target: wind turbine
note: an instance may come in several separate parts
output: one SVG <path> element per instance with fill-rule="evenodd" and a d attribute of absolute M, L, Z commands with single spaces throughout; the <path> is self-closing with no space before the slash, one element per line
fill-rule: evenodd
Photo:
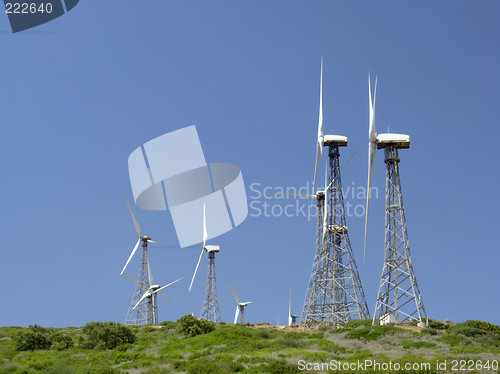
<path fill-rule="evenodd" d="M 206 208 L 204 203 L 203 206 L 203 245 L 191 282 L 189 288 L 189 292 L 190 292 L 199 266 L 205 250 L 208 254 L 209 260 L 205 298 L 200 318 L 214 322 L 220 322 L 221 319 L 216 290 L 215 263 L 215 253 L 220 252 L 220 246 L 212 245 L 206 245 L 206 241 L 208 236 L 206 221 Z"/>
<path fill-rule="evenodd" d="M 151 285 L 147 289 L 143 283 L 138 281 L 131 276 L 126 272 L 124 273 L 138 285 L 144 292 L 140 298 L 137 302 L 132 308 L 132 310 L 136 310 L 143 301 L 147 299 L 146 303 L 150 307 L 147 309 L 152 311 L 151 316 L 148 316 L 154 325 L 158 323 L 157 312 L 157 295 L 164 297 L 167 301 L 171 301 L 167 297 L 160 292 L 160 291 L 181 280 L 183 278 L 180 278 L 166 285 L 162 286 L 152 284 L 153 278 L 151 272 L 149 273 L 151 277 L 149 281 Z"/>
<path fill-rule="evenodd" d="M 398 153 L 398 149 L 408 149 L 410 145 L 410 135 L 389 133 L 377 134 L 375 122 L 376 93 L 377 89 L 377 77 L 375 81 L 375 88 L 372 102 L 371 81 L 369 75 L 368 79 L 369 97 L 369 135 L 367 192 L 364 245 L 366 250 L 366 244 L 372 173 L 376 149 L 384 149 L 386 169 L 385 227 L 384 262 L 372 324 L 378 323 L 383 324 L 409 322 L 415 319 L 421 326 L 425 326 L 424 321 L 427 317 L 412 264 L 407 232 L 405 214 L 402 195 L 399 168 L 400 159 Z"/>
<path fill-rule="evenodd" d="M 292 326 L 291 325 L 296 323 L 297 315 L 293 315 L 291 310 L 292 298 L 292 289 L 290 289 L 289 306 L 288 322 L 288 326 Z"/>
<path fill-rule="evenodd" d="M 348 140 L 346 136 L 331 134 L 327 135 L 323 134 L 323 102 L 322 83 L 323 59 L 321 65 L 320 94 L 320 101 L 315 169 L 313 183 L 313 192 L 317 175 L 317 169 L 322 147 L 328 147 L 327 171 L 325 173 L 327 179 L 325 191 L 315 194 L 318 201 L 318 212 L 315 254 L 300 323 L 310 328 L 325 324 L 336 326 L 342 326 L 353 318 L 364 319 L 369 315 L 364 294 L 350 242 L 346 220 L 341 179 L 341 169 L 339 165 L 340 153 L 339 148 L 347 146 Z"/>
<path fill-rule="evenodd" d="M 152 277 L 148 253 L 148 243 L 169 247 L 170 246 L 153 241 L 148 235 L 141 235 L 141 228 L 134 214 L 128 199 L 125 198 L 128 206 L 129 211 L 133 221 L 135 229 L 138 235 L 138 239 L 121 271 L 120 275 L 123 275 L 140 244 L 142 242 L 141 260 L 138 281 L 147 289 L 151 287 Z M 149 324 L 153 323 L 154 311 L 152 303 L 139 303 L 139 307 L 134 308 L 143 294 L 143 288 L 138 286 L 135 290 L 132 298 L 125 322 L 127 324 L 138 325 Z"/>
<path fill-rule="evenodd" d="M 244 322 L 244 309 L 247 305 L 251 303 L 252 302 L 239 302 L 239 299 L 232 286 L 229 280 L 228 281 L 236 303 L 236 308 L 234 320 L 234 324 L 239 323 L 243 324 Z M 238 323 L 238 315 L 240 319 Z"/>

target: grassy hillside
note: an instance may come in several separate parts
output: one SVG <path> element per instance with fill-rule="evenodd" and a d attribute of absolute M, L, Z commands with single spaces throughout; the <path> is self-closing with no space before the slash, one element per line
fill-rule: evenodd
<path fill-rule="evenodd" d="M 100 334 L 98 325 L 80 328 L 73 327 L 58 329 L 7 327 L 0 328 L 0 373 L 228 373 L 232 372 L 251 373 L 287 373 L 300 372 L 298 364 L 301 359 L 312 364 L 336 360 L 346 363 L 375 359 L 378 363 L 389 362 L 405 364 L 409 363 L 428 362 L 432 365 L 430 370 L 407 370 L 400 373 L 444 373 L 435 369 L 436 361 L 459 359 L 485 362 L 500 359 L 500 327 L 472 320 L 445 330 L 408 328 L 404 329 L 386 326 L 371 326 L 361 321 L 353 321 L 343 329 L 311 332 L 300 331 L 296 328 L 279 328 L 265 324 L 250 326 L 217 325 L 214 331 L 203 333 L 211 328 L 181 332 L 177 322 L 165 322 L 158 326 L 132 327 L 114 326 L 105 334 Z M 499 369 L 463 371 L 467 373 L 474 372 L 499 373 Z M 381 371 L 369 369 L 359 372 L 372 373 Z M 189 332 L 200 335 L 185 336 Z M 451 372 L 450 363 L 447 372 Z"/>

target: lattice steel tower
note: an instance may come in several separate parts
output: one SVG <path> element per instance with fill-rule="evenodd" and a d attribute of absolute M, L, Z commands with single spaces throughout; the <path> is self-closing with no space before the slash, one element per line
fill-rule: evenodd
<path fill-rule="evenodd" d="M 369 75 L 368 79 L 369 97 L 369 122 L 368 175 L 365 226 L 365 250 L 367 241 L 367 231 L 372 173 L 376 149 L 384 149 L 385 153 L 386 175 L 385 222 L 384 264 L 382 271 L 373 319 L 373 324 L 405 323 L 415 320 L 422 326 L 427 317 L 412 265 L 400 182 L 398 149 L 408 149 L 410 145 L 410 135 L 391 133 L 377 134 L 375 116 L 377 85 L 377 77 L 375 81 L 375 88 L 372 102 L 371 80 Z"/>
<path fill-rule="evenodd" d="M 145 291 L 149 290 L 152 286 L 151 281 L 152 277 L 148 253 L 148 242 L 151 238 L 147 236 L 139 237 L 142 242 L 141 260 L 138 283 L 134 292 L 127 315 L 125 322 L 125 324 L 134 325 L 138 325 L 157 324 L 157 295 L 153 293 L 150 297 L 146 297 L 134 310 L 134 306 L 139 302 Z"/>
<path fill-rule="evenodd" d="M 206 288 L 205 294 L 205 298 L 202 309 L 201 315 L 201 319 L 208 320 L 214 322 L 221 322 L 220 311 L 217 296 L 216 285 L 215 262 L 215 253 L 220 251 L 219 246 L 206 246 L 206 250 L 208 251 L 208 268 Z"/>
<path fill-rule="evenodd" d="M 379 141 L 376 148 L 385 148 L 386 180 L 385 215 L 385 249 L 384 262 L 373 320 L 374 325 L 378 320 L 381 324 L 394 323 L 402 323 L 416 320 L 423 324 L 427 317 L 412 264 L 406 225 L 406 221 L 400 182 L 398 148 L 409 148 L 409 136 L 408 141 L 398 143 Z"/>
<path fill-rule="evenodd" d="M 323 139 L 323 144 L 329 151 L 328 185 L 324 193 L 317 193 L 318 209 L 318 217 L 316 243 L 316 252 L 302 314 L 302 324 L 308 327 L 313 327 L 323 324 L 332 325 L 336 327 L 342 326 L 352 319 L 360 319 L 369 318 L 369 314 L 364 293 L 348 235 L 348 228 L 346 222 L 339 161 L 339 146 L 347 146 L 347 137 L 335 135 L 326 135 Z"/>

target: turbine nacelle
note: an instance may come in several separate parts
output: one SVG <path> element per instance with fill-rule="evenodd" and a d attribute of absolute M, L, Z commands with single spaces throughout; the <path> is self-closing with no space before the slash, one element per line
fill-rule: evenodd
<path fill-rule="evenodd" d="M 325 135 L 323 138 L 323 146 L 327 147 L 328 146 L 336 144 L 336 145 L 341 146 L 347 146 L 348 140 L 349 139 L 345 136 L 339 135 Z"/>
<path fill-rule="evenodd" d="M 389 145 L 396 145 L 398 148 L 407 149 L 410 147 L 410 136 L 405 134 L 384 133 L 382 134 L 378 134 L 376 138 L 377 149 L 381 149 L 386 147 Z"/>
<path fill-rule="evenodd" d="M 216 245 L 205 245 L 204 248 L 206 251 L 210 253 L 211 252 L 219 252 L 220 250 L 220 246 Z"/>

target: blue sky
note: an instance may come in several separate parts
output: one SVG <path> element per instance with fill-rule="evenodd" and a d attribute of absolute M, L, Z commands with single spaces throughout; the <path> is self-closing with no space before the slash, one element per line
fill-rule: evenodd
<path fill-rule="evenodd" d="M 495 1 L 388 2 L 307 1 L 227 1 L 211 2 L 140 0 L 87 0 L 56 21 L 13 35 L 6 16 L 0 18 L 3 81 L 0 90 L 2 121 L 2 204 L 0 226 L 3 240 L 0 270 L 1 325 L 77 326 L 92 320 L 124 321 L 135 285 L 118 274 L 137 238 L 123 196 L 132 197 L 126 161 L 131 151 L 149 139 L 195 123 L 208 161 L 234 163 L 241 167 L 251 203 L 255 194 L 249 187 L 254 183 L 271 187 L 304 185 L 313 177 L 317 126 L 320 57 L 324 55 L 324 132 L 349 136 L 349 146 L 342 150 L 341 162 L 357 152 L 342 176 L 344 187 L 362 187 L 366 184 L 368 125 L 367 73 L 378 74 L 377 128 L 411 135 L 412 149 L 401 151 L 401 174 L 413 263 L 427 312 L 432 318 L 457 320 L 478 319 L 499 323 L 498 231 L 500 199 L 498 191 L 498 102 L 500 98 L 499 3 Z M 314 252 L 314 222 L 302 217 L 249 217 L 238 228 L 211 242 L 222 246 L 216 261 L 219 299 L 223 321 L 233 320 L 234 302 L 227 282 L 229 278 L 241 299 L 253 301 L 245 315 L 250 322 L 286 322 L 289 288 L 294 289 L 293 312 L 300 315 Z M 151 248 L 152 269 L 158 284 L 186 277 L 166 292 L 172 303 L 160 299 L 159 320 L 174 320 L 188 312 L 200 313 L 205 289 L 206 257 L 190 295 L 187 290 L 200 248 L 196 246 L 183 249 Z M 366 263 L 362 262 L 364 217 L 348 217 L 350 236 L 371 314 L 374 307 L 383 258 L 384 220 L 384 166 L 381 152 L 376 153 L 373 184 L 380 190 L 371 207 Z M 175 243 L 176 239 L 169 213 L 135 209 L 144 231 L 160 242 Z M 295 201 L 273 200 L 268 203 L 284 206 Z M 320 181 L 325 159 L 323 155 L 320 166 Z M 130 269 L 138 269 L 138 256 Z M 364 201 L 350 198 L 354 205 Z"/>

